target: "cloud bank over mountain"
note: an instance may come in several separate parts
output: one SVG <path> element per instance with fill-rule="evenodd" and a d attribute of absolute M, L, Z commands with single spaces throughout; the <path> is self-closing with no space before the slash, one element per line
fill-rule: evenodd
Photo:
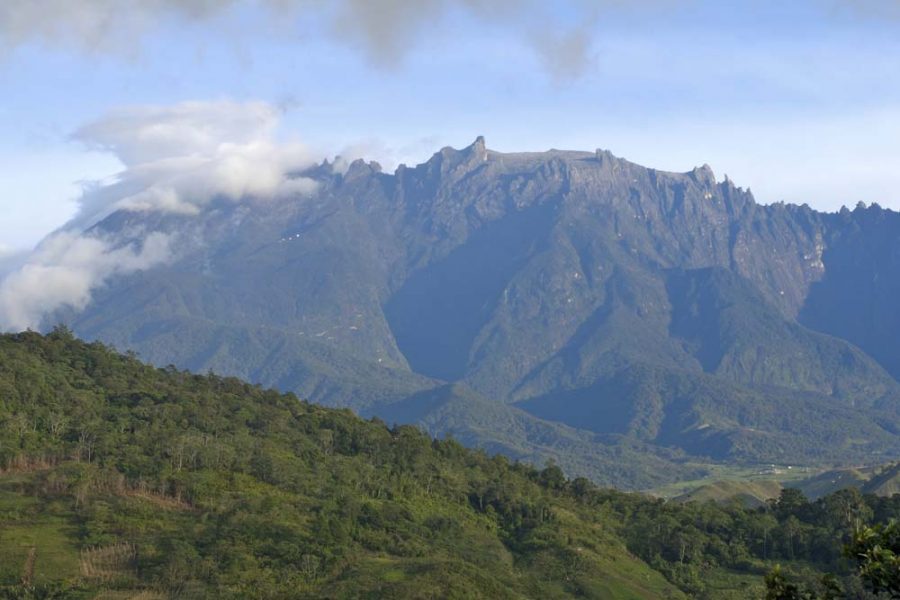
<path fill-rule="evenodd" d="M 38 327 L 45 314 L 63 307 L 81 310 L 90 302 L 92 290 L 114 275 L 121 275 L 144 269 L 166 261 L 170 257 L 169 236 L 158 232 L 149 233 L 140 246 L 130 245 L 115 248 L 106 240 L 69 232 L 61 232 L 51 236 L 40 245 L 21 267 L 7 276 L 0 285 L 0 325 L 6 330 L 19 330 Z"/>
<path fill-rule="evenodd" d="M 126 168 L 110 182 L 99 182 L 88 187 L 80 201 L 81 209 L 74 223 L 83 228 L 118 209 L 197 214 L 203 206 L 215 198 L 237 201 L 250 198 L 263 200 L 281 195 L 313 191 L 315 185 L 310 180 L 291 176 L 292 172 L 308 167 L 313 160 L 309 151 L 299 142 L 279 142 L 276 137 L 280 112 L 266 102 L 186 102 L 164 107 L 151 106 L 120 109 L 79 129 L 73 136 L 88 146 L 113 153 Z"/>
<path fill-rule="evenodd" d="M 27 257 L 16 257 L 16 266 L 0 276 L 0 328 L 12 330 L 38 326 L 45 314 L 63 307 L 82 309 L 90 301 L 92 290 L 104 284 L 109 277 L 141 270 L 167 261 L 171 256 L 171 241 L 167 233 L 150 231 L 137 232 L 137 241 L 104 239 L 89 229 L 109 214 L 121 210 L 136 212 L 154 211 L 196 216 L 213 200 L 236 202 L 265 202 L 275 198 L 308 194 L 315 189 L 314 181 L 293 174 L 314 162 L 309 151 L 301 143 L 276 140 L 280 111 L 264 102 L 187 102 L 169 106 L 148 106 L 119 109 L 79 129 L 73 137 L 93 148 L 112 153 L 125 167 L 109 181 L 92 182 L 85 187 L 77 216 L 61 230 L 49 236 Z M 5 263 L 0 253 L 0 268 Z"/>
<path fill-rule="evenodd" d="M 0 244 L 0 280 L 7 273 L 15 268 L 19 260 L 23 258 L 25 253 L 13 249 L 3 244 Z"/>

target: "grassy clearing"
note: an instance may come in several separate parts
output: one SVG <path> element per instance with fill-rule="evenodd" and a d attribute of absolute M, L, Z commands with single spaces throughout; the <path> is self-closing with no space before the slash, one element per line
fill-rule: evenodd
<path fill-rule="evenodd" d="M 72 541 L 71 536 L 73 525 L 65 519 L 52 518 L 35 522 L 0 525 L 0 584 L 13 585 L 25 579 L 35 584 L 42 584 L 63 579 L 77 578 L 80 574 L 79 556 L 77 548 Z"/>
<path fill-rule="evenodd" d="M 765 587 L 760 576 L 720 569 L 708 571 L 705 577 L 708 588 L 706 594 L 707 598 L 719 600 L 764 600 L 766 592 Z"/>

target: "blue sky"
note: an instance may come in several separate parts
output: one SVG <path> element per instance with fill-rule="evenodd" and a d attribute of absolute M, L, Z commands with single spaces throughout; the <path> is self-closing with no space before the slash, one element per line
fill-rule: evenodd
<path fill-rule="evenodd" d="M 79 182 L 105 178 L 124 168 L 113 155 L 85 147 L 71 137 L 81 126 L 123 106 L 172 105 L 186 101 L 263 101 L 283 109 L 277 137 L 304 143 L 315 156 L 362 155 L 393 167 L 399 162 L 419 162 L 444 145 L 463 146 L 483 134 L 490 148 L 503 151 L 604 148 L 633 161 L 662 169 L 685 170 L 704 163 L 753 191 L 760 202 L 789 201 L 829 210 L 863 201 L 900 209 L 900 4 L 897 0 L 693 1 L 660 0 L 539 3 L 527 0 L 402 2 L 391 0 L 280 3 L 299 7 L 286 13 L 273 10 L 274 1 L 191 0 L 195 12 L 161 8 L 173 1 L 13 0 L 0 9 L 0 252 L 30 247 L 73 215 L 80 192 Z M 35 21 L 25 4 L 42 9 Z"/>

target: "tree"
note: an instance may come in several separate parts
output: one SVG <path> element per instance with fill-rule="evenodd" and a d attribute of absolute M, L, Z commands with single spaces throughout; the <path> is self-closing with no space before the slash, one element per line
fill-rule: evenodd
<path fill-rule="evenodd" d="M 793 488 L 785 488 L 781 490 L 779 498 L 774 503 L 775 511 L 779 518 L 784 518 L 790 515 L 794 515 L 802 519 L 801 513 L 805 511 L 809 506 L 809 502 L 801 490 Z"/>
<path fill-rule="evenodd" d="M 551 458 L 546 462 L 546 467 L 540 472 L 539 479 L 541 484 L 551 489 L 557 490 L 562 488 L 566 482 L 566 478 L 560 467 Z"/>
<path fill-rule="evenodd" d="M 900 598 L 900 538 L 900 526 L 893 520 L 885 525 L 877 525 L 870 527 L 863 527 L 856 531 L 851 542 L 846 548 L 845 553 L 857 562 L 859 574 L 869 589 L 876 593 L 887 593 L 893 598 Z"/>
<path fill-rule="evenodd" d="M 765 577 L 766 589 L 766 600 L 838 600 L 844 597 L 844 592 L 833 575 L 825 575 L 820 582 L 820 591 L 788 581 L 779 565 L 778 565 Z"/>
<path fill-rule="evenodd" d="M 757 535 L 761 543 L 762 557 L 766 561 L 771 553 L 771 532 L 778 527 L 778 522 L 776 518 L 767 512 L 761 515 L 753 523 Z"/>
<path fill-rule="evenodd" d="M 873 515 L 873 511 L 867 506 L 864 498 L 857 488 L 848 488 L 838 491 L 826 497 L 821 501 L 834 527 L 844 528 L 855 531 L 860 529 L 863 523 L 868 521 Z"/>

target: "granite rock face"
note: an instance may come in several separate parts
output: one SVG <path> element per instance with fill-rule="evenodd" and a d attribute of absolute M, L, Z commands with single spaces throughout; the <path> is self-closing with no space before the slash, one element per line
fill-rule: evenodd
<path fill-rule="evenodd" d="M 333 405 L 350 406 L 363 413 L 423 423 L 435 433 L 452 432 L 465 440 L 533 460 L 554 458 L 570 470 L 629 487 L 685 474 L 675 463 L 685 458 L 773 462 L 858 461 L 863 457 L 900 455 L 900 215 L 874 206 L 830 215 L 802 206 L 756 204 L 750 192 L 718 179 L 706 164 L 687 173 L 662 173 L 603 152 L 497 153 L 480 138 L 466 149 L 443 148 L 424 164 L 385 174 L 377 164 L 356 161 L 342 174 L 326 163 L 304 174 L 320 182 L 315 195 L 272 202 L 215 205 L 197 218 L 117 212 L 96 227 L 110 237 L 138 228 L 177 232 L 177 260 L 165 266 L 114 280 L 82 314 L 60 314 L 79 334 L 135 350 L 152 362 L 239 375 Z M 607 477 L 614 454 L 627 447 L 633 472 Z"/>

